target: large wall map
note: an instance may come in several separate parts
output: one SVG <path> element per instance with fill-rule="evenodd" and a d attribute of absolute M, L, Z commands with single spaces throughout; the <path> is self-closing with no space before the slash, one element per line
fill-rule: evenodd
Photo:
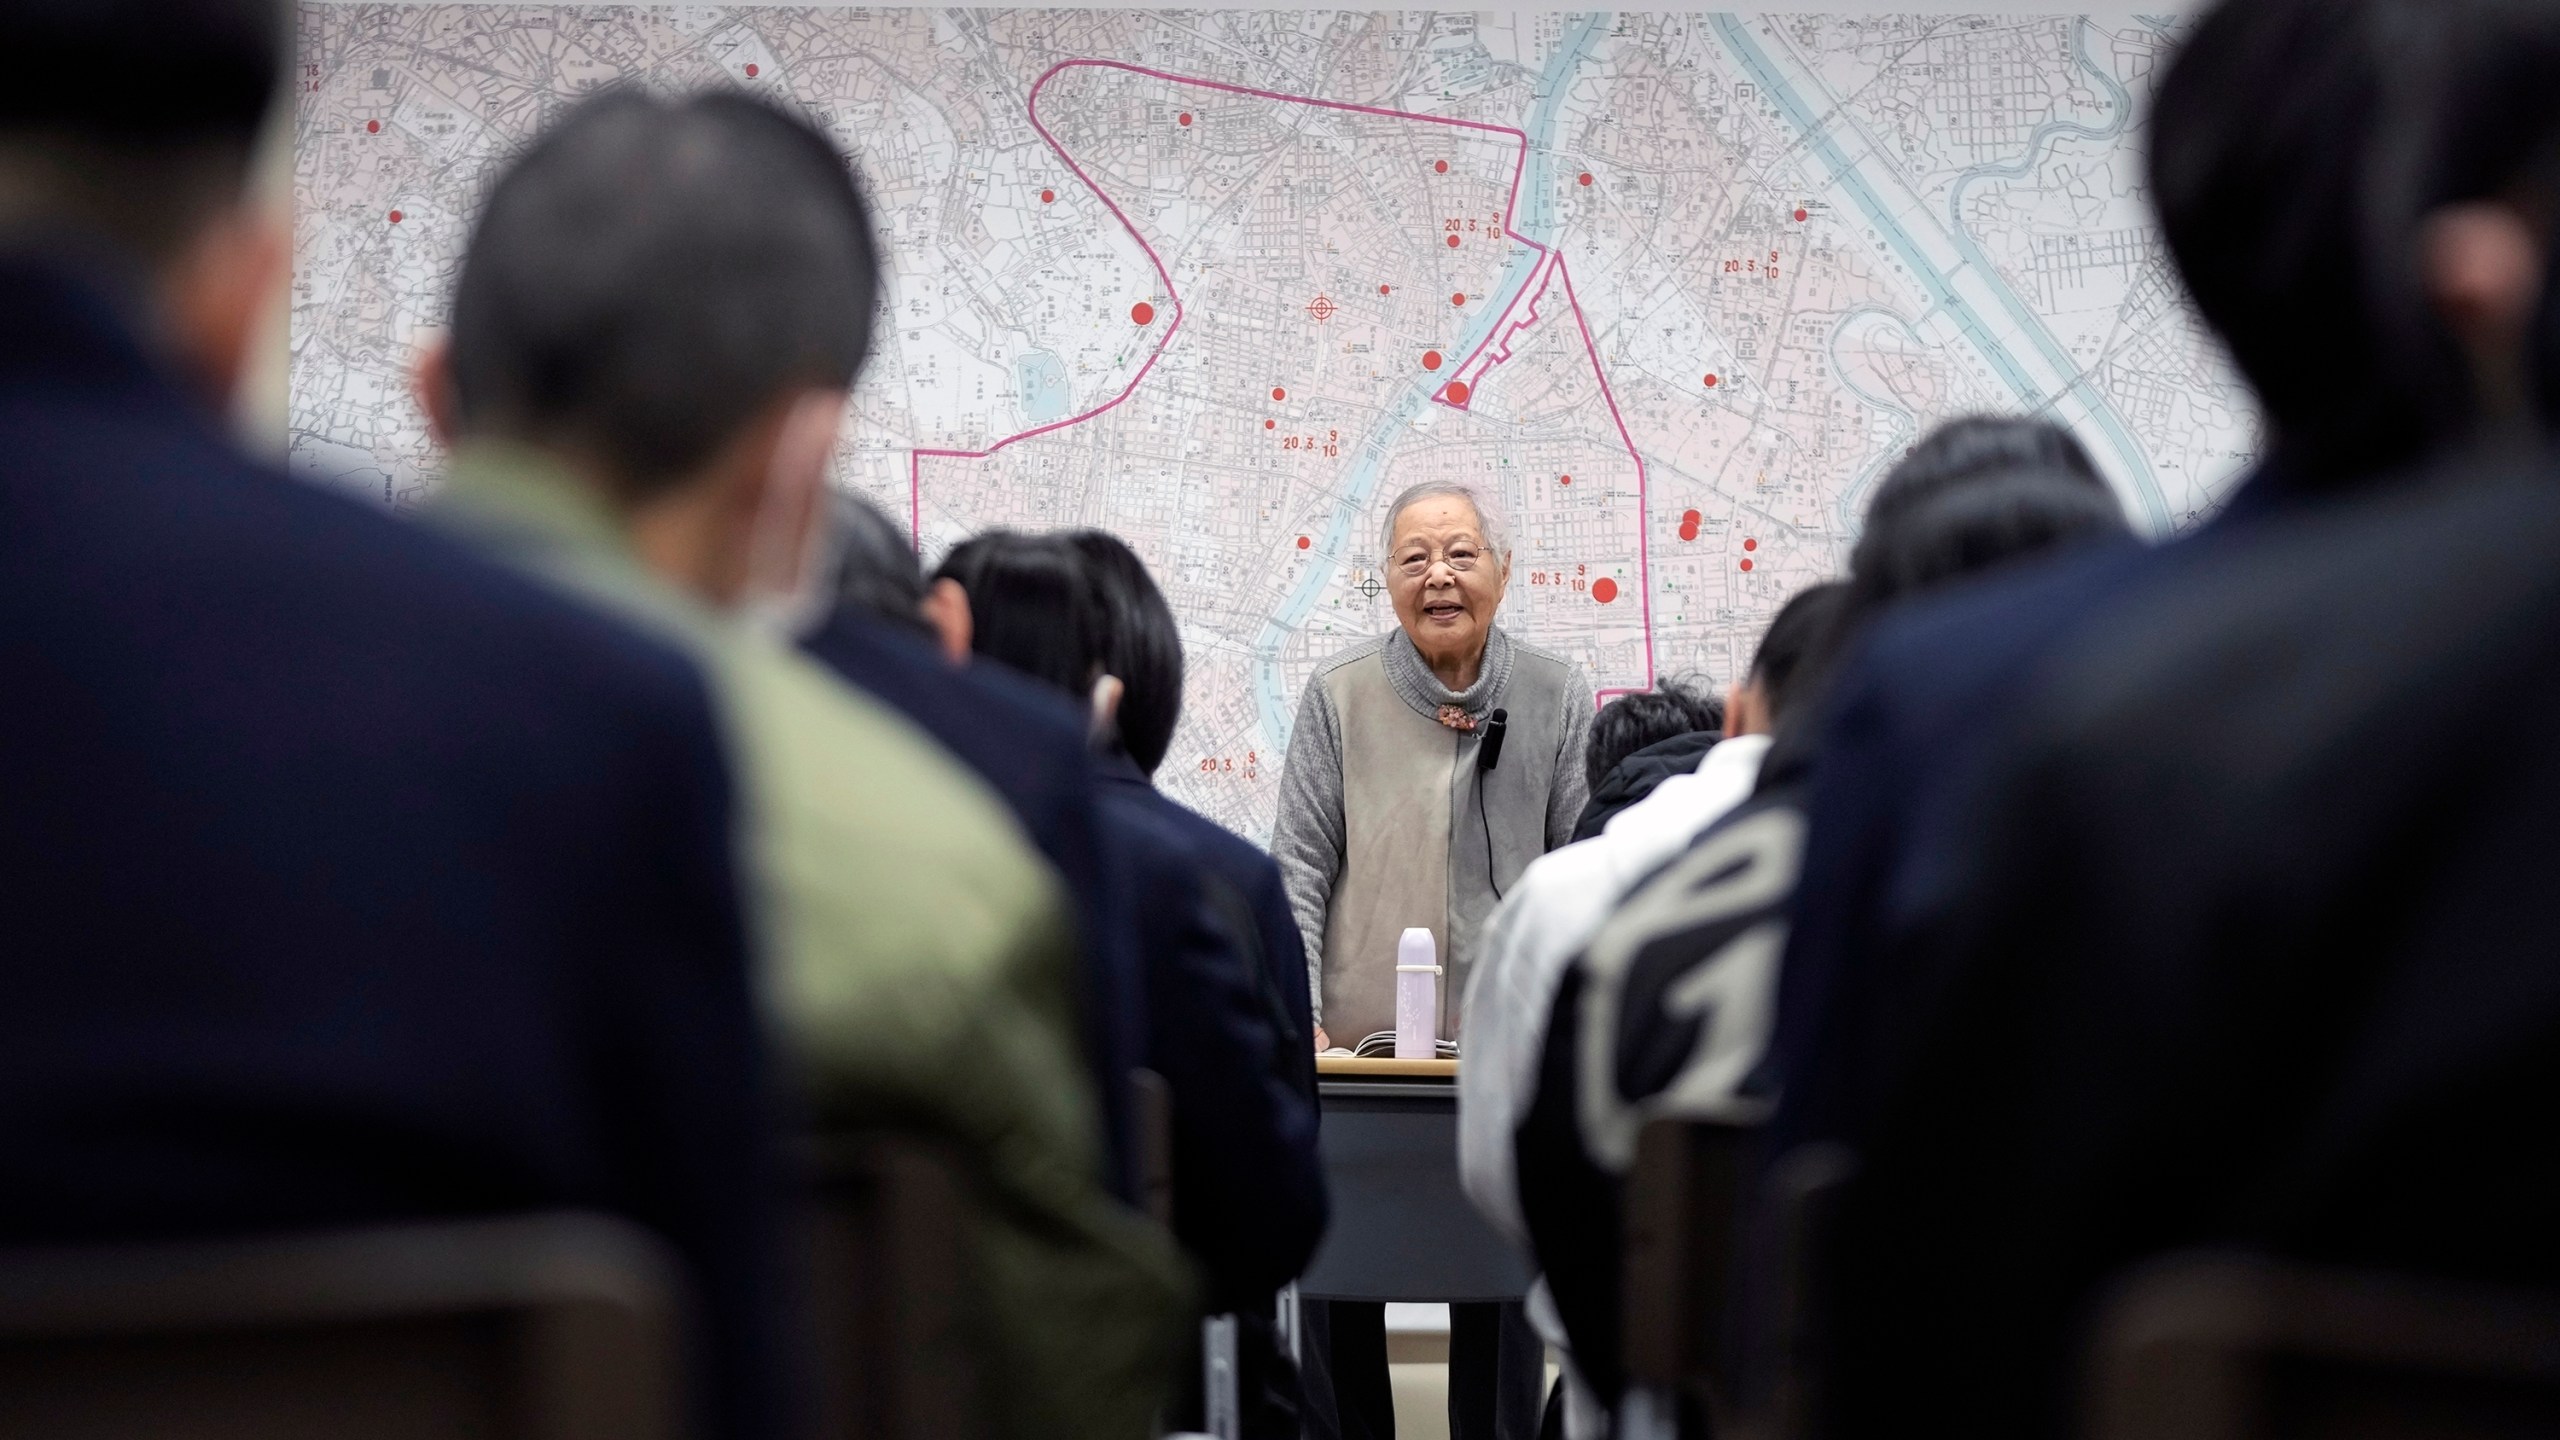
<path fill-rule="evenodd" d="M 399 506 L 431 492 L 439 464 L 404 378 L 423 335 L 440 323 L 471 216 L 492 167 L 575 95 L 613 83 L 762 88 L 806 106 L 859 162 L 894 274 L 838 475 L 915 525 L 927 552 L 985 526 L 1106 526 L 1147 556 L 1183 618 L 1193 677 L 1166 788 L 1250 835 L 1265 835 L 1298 689 L 1318 658 L 1393 623 L 1374 568 L 1379 504 L 1407 482 L 1444 475 L 1498 484 L 1519 532 L 1507 626 L 1585 663 L 1604 692 L 1681 674 L 1729 679 L 1785 596 L 1838 568 L 1870 485 L 1933 422 L 1970 411 L 2042 412 L 2077 431 L 2143 524 L 2167 532 L 2206 512 L 2255 444 L 2249 398 L 2187 306 L 2145 209 L 2139 138 L 2144 98 L 2176 35 L 2151 18 L 646 7 L 318 5 L 301 10 L 293 395 L 296 465 Z"/>

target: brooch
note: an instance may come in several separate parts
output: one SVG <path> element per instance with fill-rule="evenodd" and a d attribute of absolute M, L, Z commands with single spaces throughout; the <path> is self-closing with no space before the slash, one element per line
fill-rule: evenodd
<path fill-rule="evenodd" d="M 1453 730 L 1471 732 L 1479 728 L 1479 722 L 1477 718 L 1458 706 L 1445 704 L 1438 707 L 1436 718 L 1440 724 Z"/>

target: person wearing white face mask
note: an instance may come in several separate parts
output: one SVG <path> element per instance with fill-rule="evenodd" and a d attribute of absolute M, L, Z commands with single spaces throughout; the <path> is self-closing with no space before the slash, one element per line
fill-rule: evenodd
<path fill-rule="evenodd" d="M 697 662 L 728 731 L 740 861 L 760 984 L 802 1106 L 824 1128 L 894 1127 L 949 1142 L 965 1172 L 974 1292 L 962 1302 L 996 1386 L 984 1397 L 996 1434 L 1113 1440 L 1145 1433 L 1170 1374 L 1186 1278 L 1168 1235 L 1107 1192 L 1095 1090 L 1080 1062 L 1075 935 L 1060 884 L 985 786 L 910 724 L 771 633 L 802 587 L 827 464 L 869 336 L 878 272 L 864 208 L 833 146 L 806 122 L 739 94 L 670 101 L 624 90 L 581 105 L 514 161 L 493 188 L 457 285 L 450 342 L 424 362 L 418 388 L 435 430 L 455 448 L 449 484 L 430 517 L 466 540 L 681 648 Z"/>

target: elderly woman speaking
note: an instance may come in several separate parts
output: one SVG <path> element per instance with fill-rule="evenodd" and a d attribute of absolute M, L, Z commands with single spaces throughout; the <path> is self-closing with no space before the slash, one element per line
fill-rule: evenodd
<path fill-rule="evenodd" d="M 1382 536 L 1383 570 L 1400 628 L 1323 661 L 1306 688 L 1287 753 L 1273 846 L 1299 926 L 1308 939 L 1318 1045 L 1347 1044 L 1395 1025 L 1396 942 L 1408 926 L 1431 930 L 1446 970 L 1439 1033 L 1448 1038 L 1477 934 L 1504 892 L 1534 858 L 1567 841 L 1586 797 L 1582 761 L 1593 705 L 1590 682 L 1573 663 L 1510 637 L 1493 623 L 1511 575 L 1511 540 L 1494 497 L 1465 482 L 1437 481 L 1413 485 L 1393 500 Z"/>

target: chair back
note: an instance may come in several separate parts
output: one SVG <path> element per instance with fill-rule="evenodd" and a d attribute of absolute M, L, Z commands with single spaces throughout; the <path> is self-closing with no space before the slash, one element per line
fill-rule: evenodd
<path fill-rule="evenodd" d="M 947 1146 L 920 1137 L 880 1134 L 832 1139 L 819 1147 L 810 1275 L 822 1392 L 822 1434 L 832 1440 L 980 1440 L 994 1431 L 986 1396 L 984 1313 L 967 1246 L 973 1203 L 962 1166 Z"/>
<path fill-rule="evenodd" d="M 2097 1327 L 2087 1398 L 2087 1434 L 2096 1440 L 2503 1440 L 2560 1435 L 2560 1295 L 2302 1265 L 2246 1254 L 2203 1253 L 2173 1256 L 2143 1267 L 2118 1286 Z"/>
<path fill-rule="evenodd" d="M 1726 1122 L 1659 1117 L 1642 1127 L 1625 1187 L 1622 1310 L 1623 1355 L 1630 1384 L 1704 1397 L 1719 1385 L 1721 1339 L 1746 1185 L 1756 1166 L 1759 1127 Z"/>
<path fill-rule="evenodd" d="M 676 1440 L 684 1427 L 679 1268 L 661 1241 L 626 1222 L 591 1214 L 547 1214 L 249 1239 L 0 1251 L 0 1434 L 58 1440 L 475 1440 Z"/>

